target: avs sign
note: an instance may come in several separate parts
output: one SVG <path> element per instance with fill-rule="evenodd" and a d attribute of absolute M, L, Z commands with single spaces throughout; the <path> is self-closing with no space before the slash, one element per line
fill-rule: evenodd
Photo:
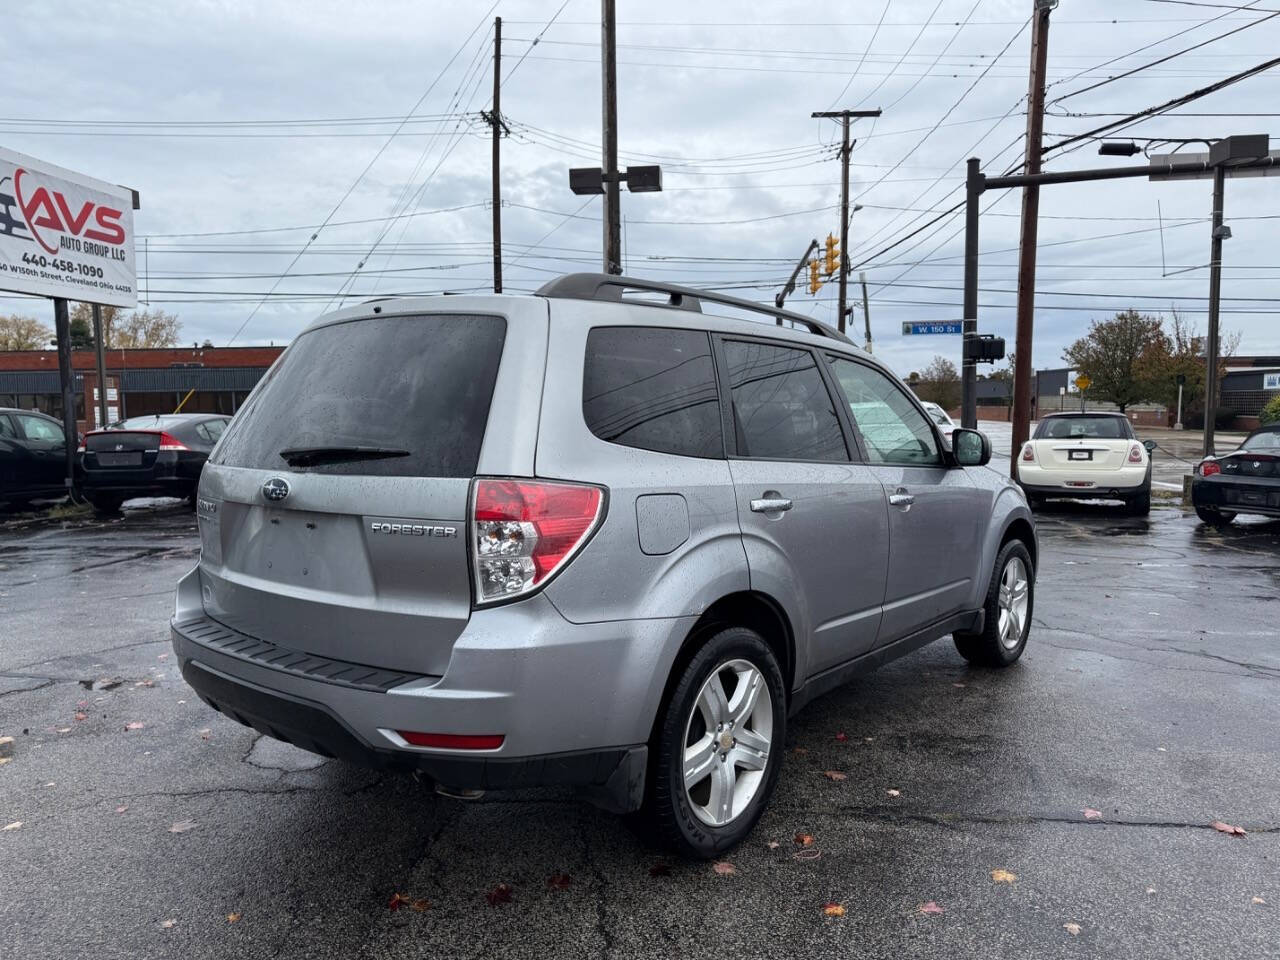
<path fill-rule="evenodd" d="M 132 190 L 100 181 L 0 148 L 0 290 L 131 308 L 137 305 Z"/>

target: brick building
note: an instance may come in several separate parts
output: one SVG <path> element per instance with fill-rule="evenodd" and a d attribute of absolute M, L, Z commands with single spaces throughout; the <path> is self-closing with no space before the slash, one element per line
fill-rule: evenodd
<path fill-rule="evenodd" d="M 182 411 L 233 414 L 284 347 L 254 347 L 206 348 L 194 347 L 114 350 L 106 352 L 109 405 L 122 417 L 173 412 L 192 390 Z M 57 354 L 54 350 L 0 351 L 0 406 L 36 409 L 61 418 L 62 406 Z M 75 351 L 72 358 L 75 377 L 75 415 L 81 431 L 93 427 L 95 416 L 96 361 L 94 351 Z"/>

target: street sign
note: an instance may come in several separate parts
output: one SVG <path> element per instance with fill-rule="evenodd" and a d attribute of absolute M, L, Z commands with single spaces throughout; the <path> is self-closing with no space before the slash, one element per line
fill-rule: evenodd
<path fill-rule="evenodd" d="M 929 322 L 903 322 L 902 327 L 903 335 L 959 335 L 963 333 L 963 321 Z"/>
<path fill-rule="evenodd" d="M 1081 374 L 1075 378 L 1074 383 L 1078 390 L 1085 391 L 1089 388 L 1092 382 L 1090 378 L 1087 375 Z"/>
<path fill-rule="evenodd" d="M 132 191 L 0 148 L 0 289 L 41 296 L 131 308 L 137 305 Z"/>
<path fill-rule="evenodd" d="M 1195 162 L 1209 163 L 1211 154 L 1204 152 L 1180 152 L 1176 154 L 1153 154 L 1150 159 L 1149 181 L 1209 179 L 1215 175 L 1211 166 L 1201 171 L 1173 173 L 1167 172 L 1172 164 Z M 1227 178 L 1244 177 L 1265 177 L 1280 176 L 1280 167 L 1264 167 L 1249 169 L 1232 168 L 1229 163 L 1226 167 Z M 1280 151 L 1271 150 L 1267 153 L 1271 158 L 1280 159 Z"/>

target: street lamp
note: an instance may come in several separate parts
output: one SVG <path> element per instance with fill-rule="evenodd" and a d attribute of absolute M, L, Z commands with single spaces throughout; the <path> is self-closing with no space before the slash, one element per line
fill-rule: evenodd
<path fill-rule="evenodd" d="M 662 190 L 661 168 L 657 165 L 645 165 L 626 168 L 617 174 L 617 180 L 626 184 L 629 192 L 637 193 L 658 192 Z M 579 195 L 595 195 L 604 194 L 607 180 L 602 168 L 571 168 L 569 172 L 570 188 L 573 193 Z"/>

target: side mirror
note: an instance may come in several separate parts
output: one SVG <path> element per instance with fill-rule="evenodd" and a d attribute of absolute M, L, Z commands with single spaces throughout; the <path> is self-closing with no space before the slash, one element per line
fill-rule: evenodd
<path fill-rule="evenodd" d="M 961 466 L 984 466 L 990 462 L 992 453 L 990 440 L 986 435 L 976 430 L 962 428 L 954 431 L 952 435 L 952 449 L 956 462 Z"/>
<path fill-rule="evenodd" d="M 1143 446 L 1150 455 L 1157 447 L 1158 445 L 1156 441 L 1152 439 L 1143 441 Z"/>

